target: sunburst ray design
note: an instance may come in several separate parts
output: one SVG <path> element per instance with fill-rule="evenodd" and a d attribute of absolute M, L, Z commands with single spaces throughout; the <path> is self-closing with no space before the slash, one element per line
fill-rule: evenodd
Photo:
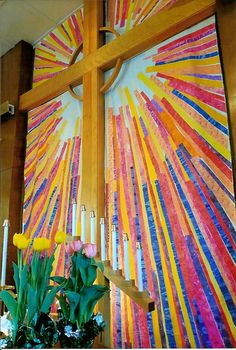
<path fill-rule="evenodd" d="M 142 262 L 143 282 L 156 304 L 156 310 L 148 315 L 113 285 L 111 295 L 112 336 L 114 348 L 166 347 L 175 348 L 218 348 L 235 346 L 236 297 L 235 274 L 235 201 L 227 115 L 214 16 L 130 60 L 123 69 L 122 78 L 106 95 L 106 209 L 109 225 L 116 224 L 119 230 L 119 266 L 123 268 L 123 249 L 122 232 L 129 234 L 131 278 L 137 278 L 136 253 L 136 242 L 141 241 L 143 249 Z M 111 241 L 108 252 L 111 258 Z"/>
<path fill-rule="evenodd" d="M 83 40 L 83 8 L 81 8 L 73 14 L 60 24 L 40 41 L 37 45 L 35 49 L 34 74 L 33 75 L 33 88 L 50 78 L 54 76 L 59 72 L 69 66 L 69 63 L 75 51 Z"/>
<path fill-rule="evenodd" d="M 25 189 L 23 213 L 24 230 L 27 237 L 32 238 L 42 236 L 53 239 L 57 231 L 64 231 L 69 235 L 72 230 L 72 200 L 74 199 L 78 202 L 77 211 L 80 203 L 79 196 L 80 173 L 81 123 L 81 103 L 73 99 L 68 92 L 61 96 L 31 111 L 28 117 L 28 127 L 26 157 L 24 174 L 25 178 Z M 60 273 L 64 274 L 65 264 L 64 244 L 57 253 L 55 268 L 55 273 Z"/>
<path fill-rule="evenodd" d="M 162 11 L 176 2 L 176 0 L 107 0 L 106 22 L 107 26 L 110 26 L 115 29 L 121 34 L 127 31 L 146 20 L 148 18 L 161 11 Z"/>

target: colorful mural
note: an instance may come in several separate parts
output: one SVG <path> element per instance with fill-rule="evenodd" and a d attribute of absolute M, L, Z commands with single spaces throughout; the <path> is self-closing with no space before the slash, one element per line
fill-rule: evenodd
<path fill-rule="evenodd" d="M 144 21 L 148 18 L 172 5 L 177 0 L 106 0 L 106 25 L 112 27 L 121 34 L 129 30 Z"/>
<path fill-rule="evenodd" d="M 109 220 L 108 239 L 112 224 L 116 224 L 119 229 L 119 267 L 123 268 L 123 249 L 122 232 L 128 232 L 131 278 L 137 279 L 136 252 L 136 242 L 141 241 L 143 249 L 142 264 L 143 283 L 156 303 L 156 310 L 148 314 L 111 283 L 112 346 L 120 348 L 177 347 L 190 348 L 209 347 L 235 347 L 235 321 L 236 317 L 235 300 L 235 200 L 233 186 L 228 124 L 214 18 L 211 18 L 125 63 L 120 74 L 120 81 L 106 95 L 106 216 Z M 71 233 L 72 198 L 77 198 L 79 209 L 81 129 L 82 104 L 66 93 L 30 112 L 29 116 L 25 173 L 24 229 L 29 238 L 40 235 L 53 237 L 58 229 Z M 83 10 L 81 9 L 41 40 L 36 49 L 34 77 L 34 88 L 67 67 L 76 49 L 83 40 Z M 123 33 L 155 13 L 173 4 L 175 0 L 150 1 L 144 0 L 107 0 L 108 24 Z M 66 257 L 62 246 L 58 252 L 54 273 L 63 274 L 66 264 Z M 111 241 L 109 243 L 108 255 L 111 259 Z"/>
<path fill-rule="evenodd" d="M 80 200 L 79 196 L 80 186 L 80 161 L 81 139 L 82 107 L 82 103 L 75 99 L 68 92 L 31 111 L 28 116 L 28 126 L 25 168 L 25 190 L 23 212 L 24 231 L 28 237 L 46 236 L 52 238 L 58 230 L 62 230 L 69 234 L 72 230 L 72 199 L 77 201 L 77 217 L 79 217 Z M 35 54 L 33 83 L 34 87 L 49 79 L 63 69 L 67 68 L 73 55 L 83 39 L 83 8 L 81 8 L 44 37 L 35 48 Z M 57 251 L 56 262 L 54 268 L 54 273 L 63 275 L 67 265 L 65 252 L 63 244 Z"/>
<path fill-rule="evenodd" d="M 106 95 L 106 215 L 109 221 L 108 240 L 112 224 L 118 225 L 119 233 L 119 267 L 123 269 L 123 248 L 122 233 L 127 232 L 129 239 L 131 278 L 137 279 L 136 252 L 136 242 L 140 241 L 143 247 L 142 266 L 143 284 L 155 301 L 156 311 L 147 314 L 113 284 L 111 294 L 112 346 L 116 348 L 145 347 L 212 348 L 235 347 L 236 295 L 235 274 L 235 228 L 236 218 L 228 124 L 223 82 L 218 49 L 215 21 L 213 17 L 164 42 L 125 63 L 118 82 Z M 112 258 L 110 240 L 108 255 Z"/>
<path fill-rule="evenodd" d="M 75 199 L 79 203 L 80 164 L 81 134 L 81 104 L 68 93 L 66 93 L 61 96 L 31 111 L 28 117 L 28 126 L 27 145 L 25 167 L 25 191 L 23 213 L 24 230 L 27 236 L 33 238 L 39 236 L 44 236 L 52 238 L 58 230 L 62 230 L 68 233 L 72 232 L 72 200 Z M 64 272 L 65 261 L 64 252 L 57 250 L 59 258 L 59 262 L 56 273 Z M 64 249 L 63 245 L 60 249 Z"/>
<path fill-rule="evenodd" d="M 33 87 L 37 86 L 46 80 L 52 77 L 62 70 L 68 67 L 71 59 L 75 51 L 83 40 L 83 7 L 69 17 L 62 23 L 53 30 L 38 43 L 35 49 L 34 74 L 33 77 Z"/>

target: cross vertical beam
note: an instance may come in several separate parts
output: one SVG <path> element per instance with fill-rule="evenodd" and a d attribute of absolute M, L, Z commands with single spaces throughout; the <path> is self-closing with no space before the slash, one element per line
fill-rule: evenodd
<path fill-rule="evenodd" d="M 94 68 L 83 76 L 83 88 L 84 92 L 83 103 L 83 117 L 82 140 L 82 178 L 81 203 L 86 205 L 87 212 L 95 211 L 97 226 L 97 241 L 98 249 L 100 246 L 99 223 L 99 218 L 104 215 L 104 101 L 103 96 L 100 92 L 103 80 L 103 75 L 100 69 Z M 102 35 L 98 30 L 103 24 L 103 1 L 97 0 L 86 0 L 84 4 L 84 42 L 83 44 L 85 57 L 99 48 L 102 44 Z M 86 240 L 89 241 L 89 236 Z"/>
<path fill-rule="evenodd" d="M 82 139 L 82 176 L 81 203 L 85 204 L 88 212 L 95 210 L 97 228 L 97 235 L 96 239 L 98 250 L 100 250 L 100 226 L 99 222 L 101 217 L 104 217 L 105 211 L 105 197 L 104 174 L 104 97 L 100 90 L 103 83 L 103 71 L 98 68 L 94 68 L 83 76 L 83 89 L 84 93 L 83 102 L 83 116 Z M 99 28 L 103 26 L 103 1 L 99 0 L 85 0 L 84 5 L 84 32 L 83 51 L 85 57 L 98 49 L 102 44 L 103 34 L 99 32 Z M 102 339 L 99 340 L 102 344 L 108 347 L 110 342 L 109 336 L 110 332 L 110 306 L 109 295 L 106 295 L 99 304 L 99 308 L 103 315 L 106 324 L 106 328 L 102 335 Z M 108 283 L 100 273 L 98 277 L 98 282 L 102 284 Z M 89 241 L 88 232 L 87 230 L 87 241 Z"/>

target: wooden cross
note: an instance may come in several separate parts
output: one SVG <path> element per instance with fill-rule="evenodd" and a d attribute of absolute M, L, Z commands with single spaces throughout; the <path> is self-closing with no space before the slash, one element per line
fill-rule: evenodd
<path fill-rule="evenodd" d="M 127 60 L 144 51 L 164 40 L 210 16 L 215 12 L 215 0 L 178 0 L 175 5 L 168 9 L 155 15 L 136 27 L 107 44 L 102 46 L 102 34 L 99 30 L 103 25 L 103 1 L 99 0 L 85 0 L 84 5 L 84 29 L 83 48 L 84 58 L 78 62 L 70 66 L 42 84 L 34 88 L 20 97 L 20 110 L 28 111 L 40 105 L 61 94 L 67 90 L 69 85 L 74 85 L 83 82 L 83 86 L 84 96 L 83 100 L 82 163 L 82 185 L 81 203 L 86 203 L 86 208 L 88 211 L 93 210 L 97 213 L 97 217 L 104 217 L 104 98 L 100 90 L 103 83 L 103 72 L 115 65 L 117 59 L 121 57 L 123 61 Z"/>
<path fill-rule="evenodd" d="M 84 96 L 83 101 L 83 121 L 82 138 L 83 142 L 82 153 L 82 184 L 81 203 L 85 203 L 88 211 L 95 210 L 98 218 L 104 217 L 104 207 L 105 203 L 104 196 L 104 97 L 100 90 L 103 84 L 103 72 L 113 67 L 120 57 L 123 61 L 129 59 L 166 39 L 203 20 L 217 12 L 218 16 L 218 28 L 221 41 L 221 49 L 223 53 L 224 76 L 228 98 L 229 114 L 232 137 L 233 162 L 235 166 L 236 142 L 236 129 L 235 120 L 232 116 L 235 109 L 236 87 L 233 71 L 236 64 L 235 52 L 236 48 L 236 38 L 235 19 L 236 7 L 235 3 L 224 5 L 221 0 L 179 0 L 171 7 L 155 15 L 107 44 L 103 45 L 102 34 L 99 30 L 103 25 L 103 8 L 104 2 L 100 0 L 84 0 L 84 29 L 83 48 L 84 58 L 78 62 L 73 64 L 42 84 L 20 96 L 19 110 L 28 111 L 58 96 L 68 90 L 68 86 L 75 86 L 79 83 L 83 83 Z M 99 220 L 97 220 L 97 232 L 99 232 Z M 100 239 L 98 235 L 98 245 Z"/>

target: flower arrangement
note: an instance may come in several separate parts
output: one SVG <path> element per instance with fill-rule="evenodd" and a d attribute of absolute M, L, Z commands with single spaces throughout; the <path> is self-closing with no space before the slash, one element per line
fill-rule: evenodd
<path fill-rule="evenodd" d="M 0 297 L 6 305 L 10 315 L 11 332 L 1 343 L 1 347 L 14 348 L 50 348 L 60 340 L 62 348 L 87 348 L 92 346 L 95 337 L 104 330 L 105 324 L 100 313 L 94 314 L 95 305 L 102 296 L 109 291 L 109 287 L 94 284 L 97 276 L 97 269 L 103 270 L 103 264 L 95 260 L 97 249 L 96 244 L 83 244 L 80 240 L 74 241 L 66 245 L 66 251 L 70 258 L 70 265 L 67 277 L 57 276 L 51 277 L 56 247 L 66 241 L 66 234 L 58 231 L 53 242 L 45 237 L 35 238 L 32 243 L 24 234 L 14 234 L 13 243 L 17 248 L 17 264 L 13 262 L 14 278 L 16 293 L 15 299 L 9 291 L 4 290 L 0 292 Z M 48 315 L 56 296 L 60 306 L 59 318 L 57 323 Z M 33 251 L 32 255 L 24 254 L 26 249 L 28 253 L 31 247 Z M 49 255 L 49 250 L 53 251 Z"/>
<path fill-rule="evenodd" d="M 56 295 L 60 288 L 49 285 L 50 281 L 50 277 L 53 267 L 55 249 L 60 244 L 65 241 L 66 233 L 58 232 L 55 237 L 56 246 L 50 256 L 48 252 L 53 242 L 46 238 L 35 238 L 32 245 L 33 253 L 24 263 L 23 255 L 23 251 L 28 248 L 31 242 L 22 234 L 15 234 L 13 238 L 13 243 L 17 248 L 17 264 L 13 263 L 14 279 L 16 290 L 16 299 L 8 291 L 4 290 L 0 292 L 0 297 L 6 305 L 11 317 L 12 328 L 11 335 L 6 338 L 6 347 L 11 348 L 45 348 L 50 347 L 58 341 L 58 331 L 55 323 L 48 315 L 52 304 Z"/>
<path fill-rule="evenodd" d="M 87 348 L 92 346 L 95 337 L 104 329 L 105 325 L 101 314 L 94 315 L 94 308 L 99 299 L 103 297 L 110 289 L 103 285 L 98 285 L 94 284 L 97 276 L 97 269 L 103 270 L 103 264 L 93 259 L 96 255 L 97 251 L 96 245 L 88 243 L 84 244 L 79 240 L 67 244 L 66 250 L 70 257 L 70 264 L 68 277 L 55 276 L 50 278 L 60 286 L 60 293 L 57 297 L 61 308 L 58 323 L 58 328 L 60 332 L 60 340 L 62 348 Z"/>

